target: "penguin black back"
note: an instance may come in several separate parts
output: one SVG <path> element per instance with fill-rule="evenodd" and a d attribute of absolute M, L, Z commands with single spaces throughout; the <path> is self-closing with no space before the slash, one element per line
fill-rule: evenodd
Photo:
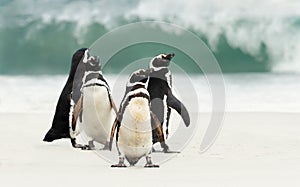
<path fill-rule="evenodd" d="M 190 118 L 187 110 L 183 104 L 172 94 L 172 80 L 171 73 L 168 67 L 171 60 L 175 55 L 173 52 L 169 54 L 161 54 L 157 56 L 152 59 L 149 65 L 150 70 L 148 87 L 147 89 L 149 93 L 151 100 L 151 110 L 157 117 L 161 125 L 161 129 L 165 119 L 165 110 L 167 110 L 166 124 L 167 128 L 167 136 L 168 134 L 168 127 L 171 109 L 172 108 L 176 110 L 182 117 L 186 125 L 189 126 L 190 122 Z M 157 134 L 157 128 L 153 127 L 153 144 L 159 141 Z M 165 143 L 160 141 L 161 145 L 166 153 L 168 151 L 168 147 Z M 152 123 L 153 126 L 153 120 Z"/>
<path fill-rule="evenodd" d="M 51 128 L 50 129 L 45 136 L 43 140 L 44 141 L 50 142 L 57 139 L 66 138 L 70 138 L 69 127 L 69 119 L 71 95 L 72 91 L 73 91 L 72 99 L 77 102 L 80 96 L 80 89 L 82 85 L 82 80 L 85 70 L 84 66 L 82 62 L 84 55 L 88 48 L 81 48 L 74 53 L 72 57 L 72 61 L 70 70 L 68 78 L 66 83 L 60 95 L 56 108 Z"/>
<path fill-rule="evenodd" d="M 163 123 L 164 119 L 164 106 L 163 101 L 165 96 L 167 96 L 171 88 L 171 75 L 169 70 L 168 67 L 172 58 L 175 56 L 172 52 L 171 54 L 165 55 L 166 54 L 161 54 L 153 58 L 150 63 L 150 68 L 149 81 L 147 89 L 150 95 L 151 101 L 151 111 L 153 111 L 156 115 L 161 123 Z"/>

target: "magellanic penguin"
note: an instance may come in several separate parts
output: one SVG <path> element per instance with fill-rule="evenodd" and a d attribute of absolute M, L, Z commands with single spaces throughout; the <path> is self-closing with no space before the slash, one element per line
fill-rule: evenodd
<path fill-rule="evenodd" d="M 168 136 L 168 130 L 169 120 L 171 112 L 171 108 L 175 109 L 181 116 L 186 126 L 189 126 L 190 120 L 189 114 L 185 106 L 173 95 L 172 90 L 172 76 L 170 71 L 168 67 L 169 67 L 171 59 L 176 55 L 172 53 L 170 54 L 161 54 L 155 57 L 150 61 L 149 66 L 150 72 L 149 77 L 149 81 L 147 89 L 150 95 L 151 103 L 151 110 L 157 117 L 161 125 L 161 129 L 163 129 L 163 125 L 166 120 L 166 136 Z M 171 152 L 165 142 L 165 138 L 163 136 L 163 141 L 160 141 L 157 135 L 157 128 L 154 127 L 154 123 L 152 120 L 153 132 L 153 144 L 160 142 L 164 152 Z M 165 120 L 165 111 L 167 115 Z"/>
<path fill-rule="evenodd" d="M 70 116 L 72 105 L 76 104 L 79 100 L 81 94 L 80 91 L 82 84 L 82 79 L 85 72 L 85 68 L 82 62 L 85 55 L 89 55 L 87 54 L 88 48 L 83 48 L 78 50 L 73 54 L 70 72 L 69 71 L 69 76 L 60 96 L 57 104 L 53 120 L 52 125 L 50 129 L 45 136 L 43 140 L 47 142 L 51 142 L 58 139 L 65 138 L 70 138 L 73 147 L 78 148 L 84 147 L 81 145 L 76 143 L 76 138 L 71 138 L 70 131 Z"/>
<path fill-rule="evenodd" d="M 83 78 L 82 95 L 82 102 L 78 102 L 82 105 L 82 127 L 87 136 L 91 139 L 86 147 L 86 148 L 90 150 L 95 148 L 93 141 L 95 141 L 104 145 L 104 149 L 108 149 L 109 142 L 110 138 L 110 133 L 113 122 L 115 118 L 113 111 L 117 114 L 117 110 L 113 100 L 111 94 L 110 88 L 107 82 L 104 78 L 101 71 L 101 65 L 98 57 L 94 56 L 90 56 L 92 57 L 83 60 L 86 70 Z"/>
<path fill-rule="evenodd" d="M 124 158 L 133 166 L 142 158 L 140 157 L 146 156 L 146 163 L 145 167 L 158 167 L 158 165 L 153 164 L 151 160 L 152 142 L 152 135 L 151 118 L 156 116 L 152 115 L 150 111 L 150 96 L 146 88 L 146 86 L 148 79 L 148 72 L 142 69 L 138 70 L 131 74 L 127 83 L 126 88 L 125 95 L 121 103 L 119 110 L 118 119 L 116 119 L 112 128 L 111 134 L 110 149 L 111 149 L 113 139 L 115 130 L 117 127 L 116 139 L 116 143 L 119 154 L 119 163 L 111 166 L 114 167 L 127 167 L 124 163 Z"/>

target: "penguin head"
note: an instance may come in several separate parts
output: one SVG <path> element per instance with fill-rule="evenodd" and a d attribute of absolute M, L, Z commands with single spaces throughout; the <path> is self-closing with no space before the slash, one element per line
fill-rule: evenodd
<path fill-rule="evenodd" d="M 127 87 L 130 87 L 138 84 L 145 85 L 146 85 L 147 81 L 148 81 L 149 71 L 149 70 L 140 69 L 136 71 L 131 74 L 127 83 Z"/>
<path fill-rule="evenodd" d="M 162 54 L 158 55 L 151 60 L 149 66 L 151 68 L 155 68 L 168 67 L 170 63 L 171 59 L 176 55 L 173 53 L 169 53 L 171 54 Z"/>
<path fill-rule="evenodd" d="M 86 71 L 98 71 L 102 68 L 101 67 L 100 61 L 98 56 L 91 56 L 88 49 L 87 48 L 84 52 L 83 59 L 84 60 L 82 60 L 85 65 Z"/>
<path fill-rule="evenodd" d="M 71 76 L 71 74 L 75 74 L 76 71 L 79 64 L 82 60 L 84 56 L 85 52 L 88 49 L 86 48 L 82 48 L 80 49 L 79 49 L 73 54 L 72 59 L 70 74 Z"/>

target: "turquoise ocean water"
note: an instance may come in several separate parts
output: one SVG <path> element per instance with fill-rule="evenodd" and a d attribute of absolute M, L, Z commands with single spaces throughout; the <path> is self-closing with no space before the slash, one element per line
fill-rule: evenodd
<path fill-rule="evenodd" d="M 224 73 L 249 72 L 300 72 L 300 66 L 300 31 L 300 17 L 299 13 L 300 5 L 299 1 L 284 1 L 268 0 L 263 2 L 256 0 L 249 0 L 241 2 L 237 0 L 223 1 L 214 0 L 209 2 L 194 0 L 189 1 L 151 0 L 130 0 L 103 1 L 91 0 L 87 1 L 55 0 L 51 1 L 19 0 L 0 0 L 0 74 L 11 75 L 67 74 L 72 53 L 79 48 L 91 46 L 95 40 L 111 30 L 125 24 L 141 21 L 152 20 L 164 21 L 176 24 L 192 32 L 204 41 L 213 52 L 217 59 Z M 156 55 L 161 52 L 174 50 L 178 53 L 175 60 L 187 62 L 185 67 L 188 72 L 193 72 L 193 67 L 189 67 L 191 59 L 169 47 L 152 44 L 142 46 L 132 47 L 124 51 L 123 55 L 117 55 L 111 60 L 117 63 L 106 71 L 109 73 L 116 73 L 120 71 L 118 63 L 128 63 L 132 60 Z M 124 55 L 129 61 L 124 60 Z"/>

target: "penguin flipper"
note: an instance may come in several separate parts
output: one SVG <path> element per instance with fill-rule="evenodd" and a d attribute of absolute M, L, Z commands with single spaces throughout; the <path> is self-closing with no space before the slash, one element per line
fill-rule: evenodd
<path fill-rule="evenodd" d="M 70 107 L 73 107 L 73 112 L 71 118 L 69 122 L 70 127 L 69 128 L 69 132 L 71 139 L 71 143 L 74 148 L 80 148 L 84 150 L 88 149 L 88 146 L 79 144 L 76 141 L 76 137 L 79 133 L 80 132 L 76 131 L 77 120 L 80 115 L 82 112 L 82 103 L 83 97 L 81 94 L 80 96 L 77 103 Z"/>
<path fill-rule="evenodd" d="M 77 104 L 75 105 L 72 117 L 72 130 L 75 131 L 76 127 L 76 123 L 78 118 L 81 113 L 82 109 L 82 101 L 83 99 L 82 94 L 79 99 Z"/>
<path fill-rule="evenodd" d="M 151 113 L 150 111 L 151 117 L 154 123 L 153 128 L 155 129 L 153 129 L 155 132 L 158 138 L 159 142 L 164 142 L 165 138 L 164 140 L 164 136 L 162 126 L 159 120 L 155 114 L 151 111 Z"/>
<path fill-rule="evenodd" d="M 116 117 L 111 129 L 110 137 L 109 146 L 108 148 L 111 152 L 112 148 L 112 145 L 115 132 L 116 129 L 119 124 L 118 118 Z"/>
<path fill-rule="evenodd" d="M 187 127 L 190 125 L 190 117 L 188 112 L 186 108 L 181 101 L 178 100 L 171 92 L 170 90 L 168 93 L 167 101 L 167 105 L 172 108 L 176 110 L 181 116 L 184 122 Z"/>
<path fill-rule="evenodd" d="M 168 139 L 169 131 L 169 127 L 168 129 L 169 125 L 171 112 L 171 108 L 169 107 L 167 107 L 167 111 L 166 122 L 166 139 Z"/>
<path fill-rule="evenodd" d="M 79 131 L 76 131 L 77 120 L 81 112 L 82 108 L 82 103 L 83 97 L 81 94 L 79 98 L 75 104 L 73 99 L 71 99 L 71 107 L 69 117 L 70 115 L 69 122 L 69 134 L 71 138 L 75 140 L 76 137 L 79 133 Z M 73 146 L 76 144 L 74 144 L 71 139 L 72 146 L 77 148 L 77 146 Z"/>
<path fill-rule="evenodd" d="M 117 117 L 118 114 L 118 111 L 114 101 L 110 93 L 109 95 L 109 99 L 111 106 L 113 109 Z"/>

